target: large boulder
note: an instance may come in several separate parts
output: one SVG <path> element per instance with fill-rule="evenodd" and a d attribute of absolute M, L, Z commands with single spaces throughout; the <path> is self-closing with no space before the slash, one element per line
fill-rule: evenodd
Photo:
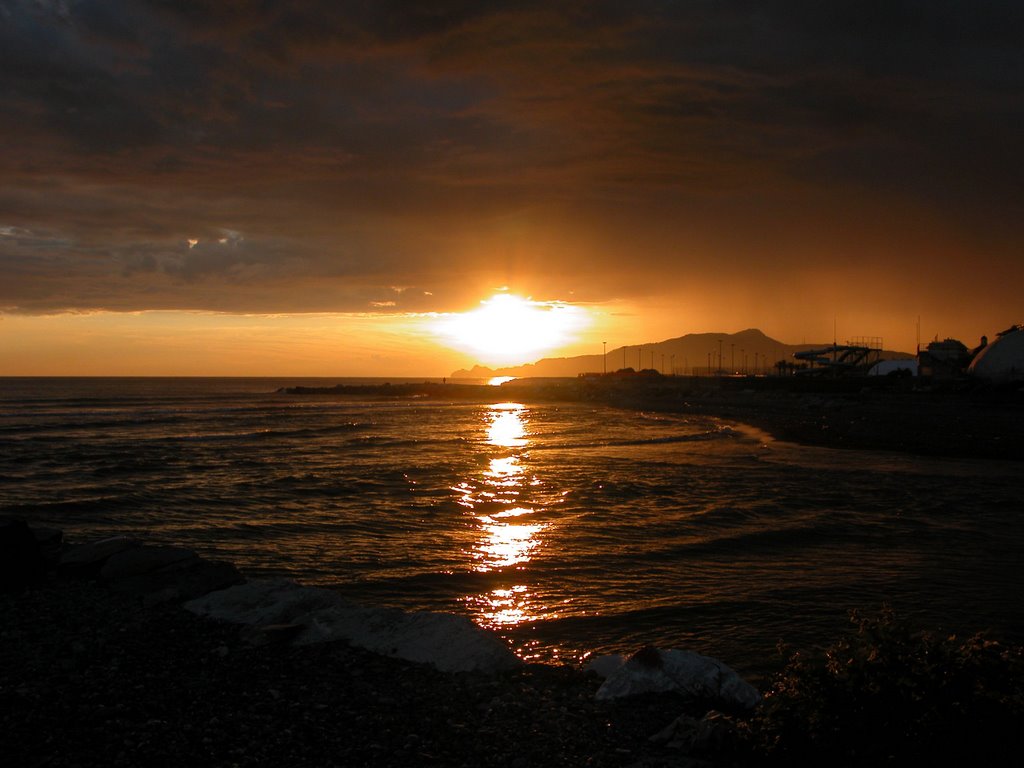
<path fill-rule="evenodd" d="M 185 601 L 196 599 L 209 593 L 219 591 L 245 583 L 245 578 L 232 562 L 200 558 L 194 561 L 187 561 L 167 567 L 158 572 L 160 578 L 168 578 L 169 584 L 164 588 L 172 593 L 168 598 L 177 601 Z"/>
<path fill-rule="evenodd" d="M 261 579 L 216 592 L 186 603 L 184 607 L 192 612 L 228 622 L 256 626 L 292 624 L 318 610 L 350 604 L 335 592 L 327 589 L 301 586 L 292 581 L 284 579 Z"/>
<path fill-rule="evenodd" d="M 60 574 L 73 578 L 96 579 L 114 591 L 138 596 L 148 605 L 166 602 L 191 600 L 211 592 L 225 589 L 243 582 L 244 578 L 232 563 L 202 559 L 194 550 L 176 546 L 148 545 L 131 538 L 118 536 L 75 546 L 64 554 L 60 563 Z"/>
<path fill-rule="evenodd" d="M 744 712 L 753 709 L 759 702 L 761 697 L 757 690 L 726 665 L 713 658 L 682 650 L 662 650 L 648 647 L 633 656 L 607 678 L 596 693 L 597 699 L 609 699 L 651 692 L 674 692 L 694 701 L 706 702 L 723 711 L 732 712 Z"/>
<path fill-rule="evenodd" d="M 39 550 L 45 561 L 48 569 L 53 569 L 57 567 L 61 559 L 63 548 L 63 530 L 42 526 L 32 526 L 31 530 L 36 540 Z"/>
<path fill-rule="evenodd" d="M 346 600 L 330 590 L 303 586 L 284 580 L 261 580 L 213 593 L 185 604 L 185 608 L 201 615 L 256 627 L 271 625 L 300 625 L 302 629 L 295 638 L 297 645 L 340 639 L 381 654 L 433 665 L 443 671 L 494 671 L 514 667 L 522 662 L 496 636 L 472 623 L 469 619 L 452 615 L 423 612 L 408 613 L 395 609 L 363 607 Z"/>
<path fill-rule="evenodd" d="M 136 539 L 124 536 L 115 536 L 74 546 L 64 553 L 60 560 L 59 571 L 63 576 L 86 578 L 96 578 L 107 561 L 113 556 L 126 550 L 141 546 L 140 542 Z"/>
<path fill-rule="evenodd" d="M 158 568 L 105 582 L 113 591 L 140 596 L 145 604 L 151 605 L 173 601 L 183 602 L 199 598 L 209 593 L 226 589 L 232 586 L 244 583 L 245 579 L 233 564 L 223 561 L 215 561 L 195 557 L 176 560 Z"/>
<path fill-rule="evenodd" d="M 109 583 L 146 574 L 176 563 L 198 560 L 198 555 L 192 550 L 183 547 L 143 545 L 116 552 L 106 560 L 99 571 L 100 578 Z"/>
<path fill-rule="evenodd" d="M 16 519 L 7 519 L 0 522 L 0 592 L 20 592 L 30 585 L 38 583 L 46 573 L 47 565 L 35 535 L 24 520 Z"/>
<path fill-rule="evenodd" d="M 308 631 L 298 638 L 299 643 L 344 638 L 353 644 L 381 654 L 433 665 L 443 671 L 480 671 L 489 672 L 512 668 L 522 663 L 498 637 L 474 624 L 469 618 L 452 614 L 429 612 L 406 612 L 396 609 L 338 607 L 315 612 L 307 617 Z"/>
<path fill-rule="evenodd" d="M 241 583 L 245 580 L 233 565 L 226 562 L 205 560 L 192 550 L 175 546 L 140 545 L 122 550 L 108 557 L 99 571 L 99 579 L 114 591 L 141 596 L 146 604 L 188 600 Z"/>
<path fill-rule="evenodd" d="M 626 658 L 620 654 L 609 654 L 589 658 L 583 666 L 584 672 L 593 672 L 603 679 L 606 679 L 617 671 L 626 662 Z"/>

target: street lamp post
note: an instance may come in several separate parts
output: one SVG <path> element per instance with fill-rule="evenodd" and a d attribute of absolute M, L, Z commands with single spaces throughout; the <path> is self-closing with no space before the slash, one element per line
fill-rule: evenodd
<path fill-rule="evenodd" d="M 607 375 L 607 349 L 606 351 L 607 341 L 602 341 L 603 349 L 603 375 Z"/>

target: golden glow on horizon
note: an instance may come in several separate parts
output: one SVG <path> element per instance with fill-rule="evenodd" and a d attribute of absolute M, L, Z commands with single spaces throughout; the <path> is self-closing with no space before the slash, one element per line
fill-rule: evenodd
<path fill-rule="evenodd" d="M 503 364 L 529 362 L 547 352 L 555 350 L 576 340 L 576 334 L 592 323 L 587 311 L 580 307 L 558 302 L 537 302 L 511 294 L 499 293 L 481 302 L 481 307 L 470 312 L 446 315 L 434 323 L 435 332 L 458 350 L 476 355 L 482 363 Z"/>
<path fill-rule="evenodd" d="M 488 363 L 484 356 L 458 350 L 452 341 L 438 330 L 438 325 L 463 315 L 391 313 L 314 313 L 265 315 L 166 310 L 28 315 L 0 313 L 0 376 L 108 376 L 443 377 L 476 364 L 517 365 L 544 357 L 599 356 L 607 345 L 609 370 L 624 365 L 622 355 L 611 356 L 612 350 L 643 345 L 689 333 L 727 333 L 747 327 L 724 320 L 725 304 L 714 308 L 692 297 L 666 302 L 646 301 L 642 307 L 623 300 L 604 304 L 561 306 L 584 324 L 574 342 L 545 355 Z M 914 351 L 917 315 L 906 318 L 838 314 L 839 335 L 865 327 L 883 337 L 886 349 Z M 835 314 L 811 325 L 802 309 L 784 324 L 757 325 L 763 332 L 785 344 L 802 342 L 824 343 L 832 339 Z M 971 345 L 984 333 L 993 336 L 998 311 L 991 318 L 968 317 L 964 312 L 937 325 L 922 325 L 921 338 L 953 336 Z M 539 310 L 540 316 L 560 317 L 559 312 Z M 601 370 L 600 357 L 594 357 L 593 370 Z M 965 330 L 950 333 L 950 325 Z M 635 354 L 627 363 L 636 366 Z"/>
<path fill-rule="evenodd" d="M 151 311 L 135 313 L 105 312 L 35 316 L 0 314 L 0 375 L 41 376 L 265 376 L 442 377 L 467 364 L 465 356 L 440 344 L 426 325 L 424 316 L 317 313 L 285 315 L 248 315 L 184 311 Z"/>

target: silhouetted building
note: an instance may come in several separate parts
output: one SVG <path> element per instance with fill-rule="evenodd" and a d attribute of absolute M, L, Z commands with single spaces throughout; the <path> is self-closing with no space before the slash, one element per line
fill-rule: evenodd
<path fill-rule="evenodd" d="M 877 363 L 881 355 L 882 343 L 880 338 L 872 337 L 870 338 L 856 339 L 843 345 L 835 344 L 818 349 L 804 350 L 793 354 L 794 358 L 806 362 L 810 367 L 797 371 L 797 375 L 820 376 L 865 376 L 872 366 Z"/>
<path fill-rule="evenodd" d="M 971 353 L 965 345 L 957 339 L 948 338 L 939 342 L 937 338 L 933 342 L 929 343 L 926 349 L 918 352 L 919 374 L 926 377 L 947 378 L 958 376 L 963 374 L 971 360 Z"/>
<path fill-rule="evenodd" d="M 969 372 L 976 377 L 993 381 L 1005 381 L 1024 380 L 1024 326 L 1016 325 L 998 334 L 995 341 L 980 348 L 970 365 Z"/>

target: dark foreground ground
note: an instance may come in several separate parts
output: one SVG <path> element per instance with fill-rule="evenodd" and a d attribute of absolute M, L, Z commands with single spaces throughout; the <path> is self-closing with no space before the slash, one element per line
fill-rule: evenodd
<path fill-rule="evenodd" d="M 750 719 L 731 719 L 716 713 L 698 722 L 705 710 L 670 694 L 648 694 L 607 702 L 596 701 L 597 677 L 572 668 L 529 666 L 501 674 L 441 673 L 427 666 L 379 656 L 338 642 L 309 646 L 251 645 L 237 626 L 199 618 L 172 604 L 143 607 L 139 600 L 90 583 L 52 583 L 16 594 L 0 594 L 0 752 L 5 766 L 318 766 L 614 766 L 699 768 L 809 766 L 857 767 L 1001 765 L 1016 746 L 1024 711 L 1024 648 L 1003 646 L 980 638 L 935 638 L 912 633 L 887 618 L 861 620 L 855 637 L 835 643 L 821 661 L 794 655 Z M 680 714 L 693 715 L 688 724 L 710 724 L 714 734 L 694 747 L 692 725 L 663 734 Z"/>
<path fill-rule="evenodd" d="M 780 440 L 824 447 L 903 452 L 914 454 L 962 458 L 1024 460 L 1024 385 L 993 386 L 971 381 L 924 382 L 905 380 L 868 379 L 808 381 L 743 377 L 715 379 L 663 377 L 650 380 L 598 383 L 584 392 L 587 398 L 627 407 L 709 415 L 754 425 Z"/>
<path fill-rule="evenodd" d="M 431 766 L 606 766 L 678 764 L 679 756 L 646 740 L 684 710 L 673 695 L 652 695 L 614 703 L 595 701 L 599 678 L 567 668 L 532 666 L 501 675 L 445 674 L 426 666 L 378 656 L 337 642 L 305 647 L 249 646 L 237 627 L 196 617 L 176 606 L 139 607 L 139 602 L 86 583 L 30 590 L 20 596 L 0 595 L 0 751 L 7 766 Z"/>
<path fill-rule="evenodd" d="M 978 459 L 1024 460 L 1024 410 L 1019 403 L 995 402 L 954 395 L 856 393 L 841 395 L 775 395 L 727 393 L 718 398 L 694 398 L 679 408 L 686 412 L 705 413 L 750 424 L 760 428 L 780 440 L 824 447 L 903 452 L 923 455 Z"/>

